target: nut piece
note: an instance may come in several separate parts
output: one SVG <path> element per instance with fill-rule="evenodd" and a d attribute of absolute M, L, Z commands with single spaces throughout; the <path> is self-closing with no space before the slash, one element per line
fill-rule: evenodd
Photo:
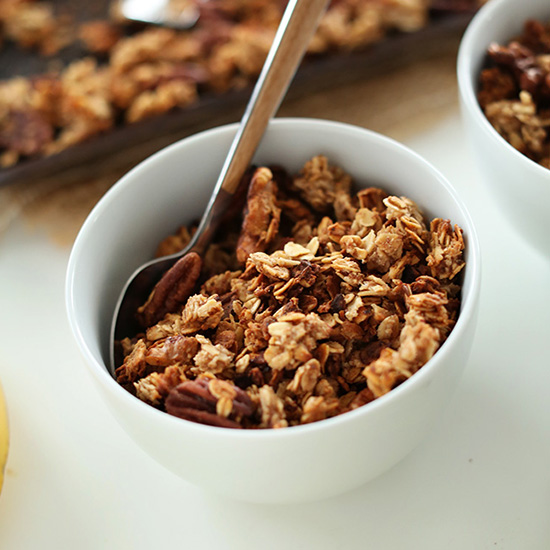
<path fill-rule="evenodd" d="M 213 426 L 233 428 L 242 428 L 240 422 L 252 416 L 254 412 L 254 406 L 248 395 L 244 391 L 230 383 L 204 376 L 198 378 L 194 381 L 184 382 L 172 389 L 165 401 L 166 411 L 170 414 L 185 419 Z M 219 409 L 222 414 L 218 414 L 218 403 L 220 403 Z"/>
<path fill-rule="evenodd" d="M 237 258 L 240 263 L 244 264 L 251 253 L 256 252 L 263 252 L 274 239 L 277 233 L 280 220 L 281 210 L 276 205 L 277 186 L 273 178 L 272 172 L 267 168 L 258 168 L 254 174 L 250 183 L 247 202 L 241 232 L 237 246 Z"/>
<path fill-rule="evenodd" d="M 147 346 L 143 340 L 139 340 L 128 355 L 125 358 L 123 364 L 116 369 L 115 374 L 118 383 L 125 386 L 133 383 L 142 377 L 147 374 L 147 364 L 145 360 Z"/>
<path fill-rule="evenodd" d="M 145 304 L 139 308 L 137 316 L 138 320 L 142 326 L 147 327 L 153 325 L 165 316 L 167 313 L 176 311 L 187 299 L 192 292 L 199 277 L 201 271 L 202 261 L 199 255 L 195 252 L 190 252 L 181 258 L 167 271 L 156 285 Z"/>

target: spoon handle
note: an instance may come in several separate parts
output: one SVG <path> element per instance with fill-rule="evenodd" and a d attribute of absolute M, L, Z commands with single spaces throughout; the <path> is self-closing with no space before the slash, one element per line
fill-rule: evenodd
<path fill-rule="evenodd" d="M 249 164 L 271 118 L 277 110 L 304 55 L 318 24 L 319 19 L 327 4 L 327 0 L 290 0 L 268 55 L 243 117 L 240 128 L 233 142 L 220 177 L 222 182 L 220 187 L 230 193 L 234 193 L 242 176 Z"/>
<path fill-rule="evenodd" d="M 208 241 L 219 217 L 223 215 L 246 170 L 249 165 L 270 120 L 277 110 L 304 55 L 318 24 L 320 18 L 329 0 L 290 0 L 288 4 L 261 72 L 246 108 L 236 135 L 232 143 L 206 210 L 197 231 L 197 247 Z"/>

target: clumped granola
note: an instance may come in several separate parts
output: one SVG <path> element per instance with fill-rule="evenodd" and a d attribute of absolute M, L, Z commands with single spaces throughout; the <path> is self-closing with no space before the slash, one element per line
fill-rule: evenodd
<path fill-rule="evenodd" d="M 133 28 L 119 19 L 89 21 L 78 26 L 56 12 L 52 3 L 33 0 L 0 0 L 0 48 L 4 39 L 26 48 L 37 49 L 45 55 L 50 55 L 78 39 L 90 55 L 49 74 L 0 82 L 0 168 L 11 166 L 23 160 L 51 155 L 110 130 L 117 125 L 131 124 L 176 109 L 185 109 L 205 95 L 220 94 L 249 85 L 259 74 L 286 4 L 285 0 L 187 0 L 196 4 L 201 13 L 198 24 L 187 32 L 157 27 Z M 415 32 L 428 24 L 432 8 L 454 12 L 477 7 L 480 0 L 415 0 L 334 0 L 322 20 L 309 49 L 311 57 L 366 48 L 394 32 Z M 340 216 L 354 217 L 340 189 L 332 189 L 328 181 L 329 188 L 320 190 L 321 194 L 334 194 Z"/>
<path fill-rule="evenodd" d="M 465 244 L 461 228 L 439 217 L 428 223 L 417 205 L 407 197 L 392 196 L 377 187 L 353 192 L 352 177 L 320 155 L 308 161 L 294 178 L 279 167 L 261 167 L 251 172 L 246 207 L 241 217 L 210 244 L 212 249 L 233 249 L 213 271 L 205 260 L 199 277 L 191 268 L 167 273 L 157 286 L 148 302 L 158 302 L 162 317 L 150 327 L 142 316 L 143 332 L 122 342 L 124 360 L 115 372 L 118 382 L 146 403 L 187 420 L 234 428 L 281 428 L 317 421 L 353 410 L 384 395 L 416 373 L 430 359 L 452 331 L 458 316 Z M 171 251 L 187 242 L 193 229 L 184 228 L 161 244 L 158 251 Z M 188 297 L 173 300 L 165 288 L 187 288 Z"/>
<path fill-rule="evenodd" d="M 479 86 L 478 99 L 487 118 L 497 131 L 516 149 L 544 167 L 550 168 L 550 24 L 535 20 L 529 20 L 525 22 L 522 34 L 515 38 L 505 45 L 493 43 L 488 47 L 487 66 L 481 72 Z"/>
<path fill-rule="evenodd" d="M 73 26 L 69 17 L 55 14 L 53 3 L 31 0 L 0 0 L 0 39 L 14 42 L 26 49 L 37 49 L 43 55 L 53 55 L 74 40 Z"/>

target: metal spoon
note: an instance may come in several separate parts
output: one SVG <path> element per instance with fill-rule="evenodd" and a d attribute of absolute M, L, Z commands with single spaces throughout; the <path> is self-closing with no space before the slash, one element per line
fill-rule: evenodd
<path fill-rule="evenodd" d="M 328 4 L 328 0 L 290 0 L 284 14 L 270 50 L 225 161 L 204 214 L 193 238 L 187 247 L 179 253 L 150 261 L 136 270 L 125 285 L 115 308 L 110 337 L 110 367 L 113 374 L 115 369 L 115 342 L 127 336 L 134 336 L 137 332 L 135 314 L 139 306 L 144 303 L 154 287 L 164 273 L 191 252 L 202 253 L 212 238 L 253 156 L 270 120 L 278 108 L 284 96 L 316 28 L 321 15 Z"/>
<path fill-rule="evenodd" d="M 198 8 L 193 4 L 185 5 L 182 9 L 178 9 L 170 0 L 120 0 L 118 4 L 118 12 L 124 19 L 148 24 L 161 25 L 178 29 L 188 29 L 194 26 L 199 18 L 200 12 Z"/>

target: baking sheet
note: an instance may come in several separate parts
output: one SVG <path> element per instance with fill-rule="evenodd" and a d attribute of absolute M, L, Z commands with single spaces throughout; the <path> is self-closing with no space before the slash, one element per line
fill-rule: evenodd
<path fill-rule="evenodd" d="M 121 126 L 49 157 L 24 160 L 12 167 L 0 169 L 0 187 L 16 183 L 31 182 L 37 178 L 62 177 L 71 182 L 90 174 L 90 170 L 100 173 L 134 165 L 156 151 L 176 140 L 201 130 L 239 119 L 250 94 L 250 87 L 221 94 L 203 94 L 193 105 L 130 125 Z M 436 50 L 439 42 L 450 34 L 461 34 L 471 18 L 471 13 L 435 11 L 428 26 L 414 33 L 393 33 L 365 51 L 306 59 L 299 70 L 288 93 L 290 99 L 313 92 L 377 75 L 385 71 L 395 70 Z M 45 58 L 8 44 L 0 53 L 0 78 L 4 79 L 16 75 L 26 76 L 46 72 L 52 63 L 67 63 L 84 55 L 84 50 L 76 44 L 62 50 L 55 60 Z M 58 10 L 71 13 L 78 22 L 105 16 L 108 2 L 104 0 L 94 2 L 61 0 L 56 3 Z"/>

